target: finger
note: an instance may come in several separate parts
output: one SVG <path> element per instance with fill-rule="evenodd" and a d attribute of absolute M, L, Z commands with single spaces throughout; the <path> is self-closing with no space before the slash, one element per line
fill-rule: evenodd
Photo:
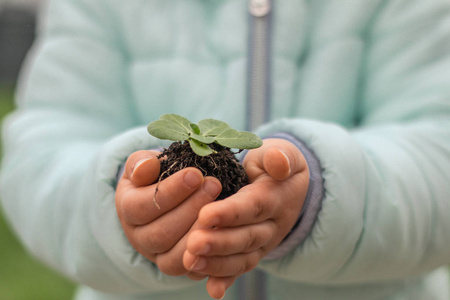
<path fill-rule="evenodd" d="M 263 164 L 264 168 L 269 175 L 273 178 L 280 181 L 285 179 L 289 177 L 291 170 L 290 161 L 287 155 L 279 149 L 275 147 L 270 147 L 265 153 L 263 159 Z"/>
<path fill-rule="evenodd" d="M 216 178 L 210 177 L 206 177 L 203 186 L 192 194 L 188 199 L 177 206 L 167 213 L 156 219 L 149 224 L 135 227 L 133 231 L 130 233 L 132 238 L 137 241 L 137 246 L 141 253 L 163 253 L 169 251 L 190 229 L 197 219 L 198 213 L 201 207 L 210 202 L 214 201 L 220 193 L 220 183 Z"/>
<path fill-rule="evenodd" d="M 144 187 L 136 188 L 133 185 L 125 186 L 120 197 L 116 197 L 118 202 L 117 205 L 119 211 L 119 216 L 127 223 L 131 225 L 143 225 L 149 223 L 174 208 L 187 198 L 199 188 L 204 180 L 201 171 L 195 168 L 187 168 L 177 172 L 159 183 Z"/>
<path fill-rule="evenodd" d="M 196 281 L 200 281 L 208 277 L 207 275 L 203 274 L 196 273 L 190 272 L 191 273 L 187 273 L 186 276 L 187 277 L 192 280 Z"/>
<path fill-rule="evenodd" d="M 160 152 L 154 151 L 141 150 L 133 153 L 129 157 L 125 165 L 125 170 L 123 176 L 123 178 L 129 179 L 134 186 L 138 187 L 142 186 L 149 185 L 155 182 L 159 176 L 160 170 L 160 163 L 157 157 Z"/>
<path fill-rule="evenodd" d="M 256 250 L 262 248 L 269 243 L 276 232 L 277 228 L 276 224 L 272 221 L 267 221 L 257 224 L 232 228 L 225 228 L 203 229 L 193 231 L 188 237 L 186 249 L 193 255 L 212 256 L 221 256 L 242 253 L 248 253 Z"/>
<path fill-rule="evenodd" d="M 192 226 L 188 233 L 188 234 L 184 235 L 178 242 L 177 240 L 175 244 L 170 250 L 163 253 L 153 255 L 155 259 L 149 259 L 158 265 L 159 270 L 165 274 L 172 276 L 180 276 L 185 275 L 191 279 L 196 281 L 204 279 L 207 275 L 194 272 L 191 272 L 184 267 L 183 262 L 183 256 L 186 249 L 186 244 L 187 238 L 190 232 L 200 229 L 198 222 L 195 222 Z"/>
<path fill-rule="evenodd" d="M 170 276 L 176 276 L 189 275 L 188 277 L 194 280 L 199 280 L 203 279 L 206 275 L 195 272 L 191 272 L 184 267 L 183 261 L 183 257 L 186 245 L 186 236 L 183 236 L 178 242 L 177 240 L 175 244 L 168 252 L 160 253 L 155 255 L 155 261 L 154 261 L 157 265 L 159 270 L 163 273 Z M 193 228 L 195 228 L 197 224 L 193 224 Z"/>
<path fill-rule="evenodd" d="M 150 259 L 157 264 L 159 271 L 167 275 L 172 276 L 181 276 L 185 275 L 190 279 L 198 281 L 204 279 L 207 275 L 191 271 L 185 268 L 183 261 L 183 257 L 186 247 L 186 236 L 184 236 L 175 244 L 173 248 L 166 252 L 157 254 L 154 255 L 154 259 Z"/>
<path fill-rule="evenodd" d="M 191 271 L 209 275 L 209 276 L 220 277 L 238 276 L 250 271 L 257 266 L 262 256 L 261 252 L 259 250 L 248 253 L 223 256 L 200 256 L 192 255 L 189 251 L 185 251 L 183 257 L 183 263 L 186 268 Z"/>
<path fill-rule="evenodd" d="M 180 276 L 185 275 L 194 280 L 199 280 L 204 279 L 207 275 L 194 272 L 191 272 L 184 267 L 182 258 L 184 254 L 186 247 L 186 235 L 179 240 L 180 241 L 176 241 L 172 248 L 168 251 L 161 253 L 149 253 L 142 251 L 143 250 L 138 248 L 141 246 L 134 246 L 136 250 L 140 253 L 145 257 L 156 264 L 161 272 L 168 275 L 173 276 Z M 195 230 L 199 228 L 198 224 L 194 223 L 190 230 Z"/>
<path fill-rule="evenodd" d="M 243 165 L 249 177 L 250 182 L 254 181 L 259 177 L 267 173 L 273 178 L 277 180 L 284 180 L 294 174 L 305 171 L 307 169 L 307 165 L 302 153 L 296 146 L 287 140 L 279 139 L 265 139 L 262 147 L 249 151 L 244 160 Z"/>
<path fill-rule="evenodd" d="M 146 253 L 140 252 L 142 254 L 153 262 L 158 266 L 159 271 L 167 275 L 172 276 L 179 276 L 186 275 L 193 280 L 200 280 L 206 277 L 207 275 L 194 272 L 191 272 L 184 267 L 183 262 L 183 258 L 184 252 L 186 248 L 186 240 L 187 242 L 186 235 L 179 240 L 174 242 L 174 244 L 171 249 L 165 252 L 161 253 L 151 253 L 147 256 Z M 194 223 L 190 230 L 195 230 L 199 227 L 197 223 Z"/>
<path fill-rule="evenodd" d="M 226 290 L 233 285 L 233 284 L 238 277 L 237 276 L 223 277 L 214 277 L 210 276 L 206 284 L 206 288 L 210 296 L 215 299 L 223 299 L 225 296 Z"/>
<path fill-rule="evenodd" d="M 262 180 L 246 186 L 237 193 L 231 196 L 224 201 L 217 201 L 204 206 L 199 213 L 199 222 L 207 228 L 214 227 L 235 227 L 244 225 L 255 224 L 271 218 L 278 212 L 279 205 L 282 201 L 280 193 L 274 193 L 276 189 L 274 182 L 268 177 Z"/>

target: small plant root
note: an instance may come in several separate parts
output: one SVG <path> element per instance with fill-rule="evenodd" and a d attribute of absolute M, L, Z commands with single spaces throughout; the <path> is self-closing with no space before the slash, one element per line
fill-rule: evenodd
<path fill-rule="evenodd" d="M 166 173 L 170 172 L 173 167 L 179 162 L 175 161 L 172 165 L 159 176 L 158 182 L 156 186 L 154 195 L 153 196 L 153 202 L 158 209 L 159 211 L 161 208 L 157 202 L 156 199 L 156 195 L 159 189 L 160 181 L 161 183 L 162 179 Z"/>

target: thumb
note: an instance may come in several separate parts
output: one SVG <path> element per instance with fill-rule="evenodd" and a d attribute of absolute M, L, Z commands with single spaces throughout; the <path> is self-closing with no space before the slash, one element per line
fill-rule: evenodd
<path fill-rule="evenodd" d="M 265 152 L 263 158 L 263 165 L 265 170 L 273 179 L 281 181 L 284 180 L 297 173 L 302 172 L 307 168 L 306 160 L 301 152 L 296 146 L 289 142 L 285 140 L 277 140 L 276 142 L 274 141 Z"/>
<path fill-rule="evenodd" d="M 159 176 L 160 168 L 160 163 L 157 157 L 158 152 L 154 151 L 141 150 L 133 153 L 129 156 L 125 165 L 125 171 L 123 176 L 131 181 L 132 184 L 137 187 L 149 185 L 155 182 Z"/>

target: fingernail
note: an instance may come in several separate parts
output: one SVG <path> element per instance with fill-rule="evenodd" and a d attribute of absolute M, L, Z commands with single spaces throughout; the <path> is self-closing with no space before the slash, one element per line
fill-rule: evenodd
<path fill-rule="evenodd" d="M 203 179 L 202 176 L 198 173 L 193 171 L 189 171 L 184 177 L 184 181 L 189 187 L 193 188 L 197 188 L 201 183 Z"/>
<path fill-rule="evenodd" d="M 154 158 L 151 157 L 149 158 L 144 158 L 137 161 L 133 167 L 131 175 L 131 178 L 135 173 L 136 171 L 139 167 L 140 166 L 144 163 L 151 160 L 152 159 Z"/>
<path fill-rule="evenodd" d="M 193 271 L 199 271 L 205 268 L 207 264 L 207 263 L 206 259 L 199 256 L 198 256 L 192 265 L 191 264 L 190 270 Z"/>
<path fill-rule="evenodd" d="M 198 255 L 204 255 L 210 252 L 211 250 L 211 245 L 207 244 L 205 246 L 195 253 Z"/>
<path fill-rule="evenodd" d="M 210 222 L 206 225 L 210 227 L 215 227 L 219 225 L 220 223 L 220 218 L 216 216 L 216 218 L 215 216 L 212 220 L 211 218 Z"/>
<path fill-rule="evenodd" d="M 218 300 L 223 300 L 224 299 L 226 294 L 224 292 L 224 295 Z"/>
<path fill-rule="evenodd" d="M 221 186 L 216 182 L 212 180 L 206 180 L 203 187 L 205 191 L 205 192 L 213 198 L 217 198 L 221 191 Z"/>
<path fill-rule="evenodd" d="M 291 173 L 291 165 L 290 160 L 287 154 L 280 150 L 279 150 L 281 154 L 285 157 L 288 164 L 289 170 L 288 169 L 290 175 Z"/>

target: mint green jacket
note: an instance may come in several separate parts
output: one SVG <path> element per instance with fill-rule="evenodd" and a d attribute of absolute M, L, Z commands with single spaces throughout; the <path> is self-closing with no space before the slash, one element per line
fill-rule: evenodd
<path fill-rule="evenodd" d="M 46 8 L 38 40 L 22 72 L 17 111 L 8 118 L 3 127 L 4 158 L 2 164 L 0 186 L 3 209 L 24 245 L 42 261 L 80 284 L 77 300 L 133 300 L 208 299 L 204 281 L 195 282 L 183 277 L 169 277 L 134 250 L 123 233 L 115 211 L 114 196 L 118 171 L 131 152 L 167 145 L 149 136 L 144 125 L 166 113 L 178 113 L 194 121 L 210 117 L 224 120 L 239 129 L 251 128 L 264 137 L 279 133 L 287 133 L 305 144 L 320 162 L 323 194 L 321 205 L 305 238 L 280 257 L 262 261 L 257 268 L 266 277 L 254 287 L 239 281 L 227 293 L 226 299 L 242 299 L 242 288 L 260 292 L 260 299 L 375 300 L 450 300 L 449 281 L 446 264 L 450 262 L 450 2 L 443 0 L 346 0 L 324 1 L 292 0 L 274 1 L 269 9 L 260 16 L 250 16 L 246 0 L 55 0 Z"/>

